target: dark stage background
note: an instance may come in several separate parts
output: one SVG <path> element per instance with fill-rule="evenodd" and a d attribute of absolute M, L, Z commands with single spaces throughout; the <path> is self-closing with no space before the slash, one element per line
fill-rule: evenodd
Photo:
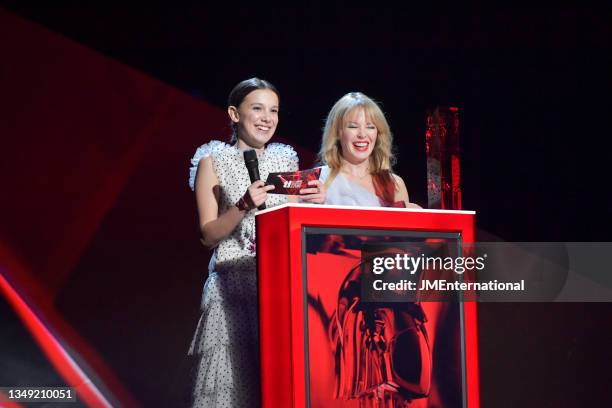
<path fill-rule="evenodd" d="M 228 136 L 224 110 L 227 93 L 237 81 L 257 75 L 276 84 L 281 94 L 279 139 L 297 146 L 303 168 L 311 165 L 319 144 L 323 121 L 331 105 L 346 92 L 358 90 L 380 101 L 394 131 L 398 160 L 396 171 L 405 179 L 414 202 L 427 205 L 424 143 L 425 111 L 439 104 L 460 107 L 463 208 L 477 211 L 477 225 L 483 236 L 506 241 L 608 241 L 612 212 L 609 193 L 611 58 L 611 7 L 456 7 L 433 10 L 310 5 L 218 8 L 210 6 L 82 6 L 76 2 L 51 5 L 1 1 L 0 6 L 0 96 L 2 145 L 0 219 L 0 264 L 38 309 L 91 364 L 117 394 L 141 406 L 170 406 L 181 385 L 186 352 L 196 321 L 208 255 L 199 244 L 193 197 L 187 186 L 189 159 L 198 144 Z M 610 304 L 479 304 L 482 407 L 546 407 L 603 406 L 612 402 L 609 394 L 612 333 Z M 48 370 L 48 383 L 57 383 L 53 369 L 37 362 L 36 371 L 18 370 L 14 354 L 36 355 L 36 345 L 22 333 L 18 319 L 4 306 L 2 322 L 13 335 L 0 352 L 0 385 L 39 385 Z"/>

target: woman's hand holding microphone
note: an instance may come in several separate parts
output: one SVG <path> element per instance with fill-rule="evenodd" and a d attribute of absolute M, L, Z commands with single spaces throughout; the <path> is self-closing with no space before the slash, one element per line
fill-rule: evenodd
<path fill-rule="evenodd" d="M 267 198 L 268 192 L 274 189 L 274 185 L 265 185 L 264 181 L 260 180 L 257 180 L 250 185 L 245 193 L 235 205 L 239 210 L 244 211 L 249 211 L 255 209 L 264 204 Z"/>

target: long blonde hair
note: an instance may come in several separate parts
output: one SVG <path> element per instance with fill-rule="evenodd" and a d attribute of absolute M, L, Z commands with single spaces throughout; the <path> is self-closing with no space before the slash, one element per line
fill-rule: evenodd
<path fill-rule="evenodd" d="M 320 162 L 330 167 L 330 174 L 326 181 L 328 187 L 340 171 L 342 154 L 340 139 L 340 134 L 345 118 L 356 109 L 364 109 L 366 116 L 376 127 L 378 132 L 375 144 L 369 160 L 369 172 L 373 177 L 375 189 L 383 195 L 386 202 L 391 198 L 388 185 L 392 186 L 391 190 L 394 192 L 395 183 L 391 175 L 395 158 L 392 151 L 393 147 L 393 137 L 388 123 L 382 110 L 374 100 L 360 92 L 350 92 L 338 100 L 331 109 L 325 123 L 319 155 Z"/>

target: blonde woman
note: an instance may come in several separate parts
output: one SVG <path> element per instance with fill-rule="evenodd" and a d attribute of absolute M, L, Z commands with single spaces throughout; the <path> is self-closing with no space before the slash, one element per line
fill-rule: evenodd
<path fill-rule="evenodd" d="M 370 98 L 359 92 L 351 92 L 344 96 L 334 104 L 326 120 L 319 157 L 323 165 L 320 180 L 324 181 L 327 189 L 325 204 L 420 208 L 417 204 L 410 203 L 407 189 L 402 178 L 391 172 L 394 159 L 392 152 L 392 135 L 386 119 L 380 107 Z"/>
<path fill-rule="evenodd" d="M 329 331 L 334 348 L 333 353 L 335 361 L 335 383 L 334 397 L 339 400 L 358 400 L 361 408 L 388 407 L 392 408 L 425 406 L 429 395 L 431 376 L 431 359 L 425 324 L 426 318 L 420 304 L 407 302 L 391 305 L 361 302 L 361 269 L 357 267 L 349 271 L 340 286 L 336 308 L 332 316 Z M 392 173 L 392 136 L 389 126 L 381 109 L 372 99 L 359 92 L 352 92 L 344 96 L 333 105 L 326 122 L 319 156 L 323 166 L 320 179 L 327 186 L 325 204 L 380 207 L 421 207 L 410 202 L 405 184 L 401 177 Z"/>

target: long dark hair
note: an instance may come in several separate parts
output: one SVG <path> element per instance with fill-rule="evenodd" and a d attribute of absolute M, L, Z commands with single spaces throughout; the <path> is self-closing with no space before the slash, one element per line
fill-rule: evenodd
<path fill-rule="evenodd" d="M 273 84 L 265 80 L 254 77 L 242 81 L 235 86 L 230 93 L 228 99 L 228 106 L 233 106 L 238 108 L 242 102 L 243 102 L 247 95 L 256 90 L 263 89 L 268 89 L 274 92 L 280 100 L 280 97 L 277 89 Z M 232 130 L 231 141 L 234 142 L 237 140 L 237 127 L 235 123 L 231 122 L 230 124 Z"/>

